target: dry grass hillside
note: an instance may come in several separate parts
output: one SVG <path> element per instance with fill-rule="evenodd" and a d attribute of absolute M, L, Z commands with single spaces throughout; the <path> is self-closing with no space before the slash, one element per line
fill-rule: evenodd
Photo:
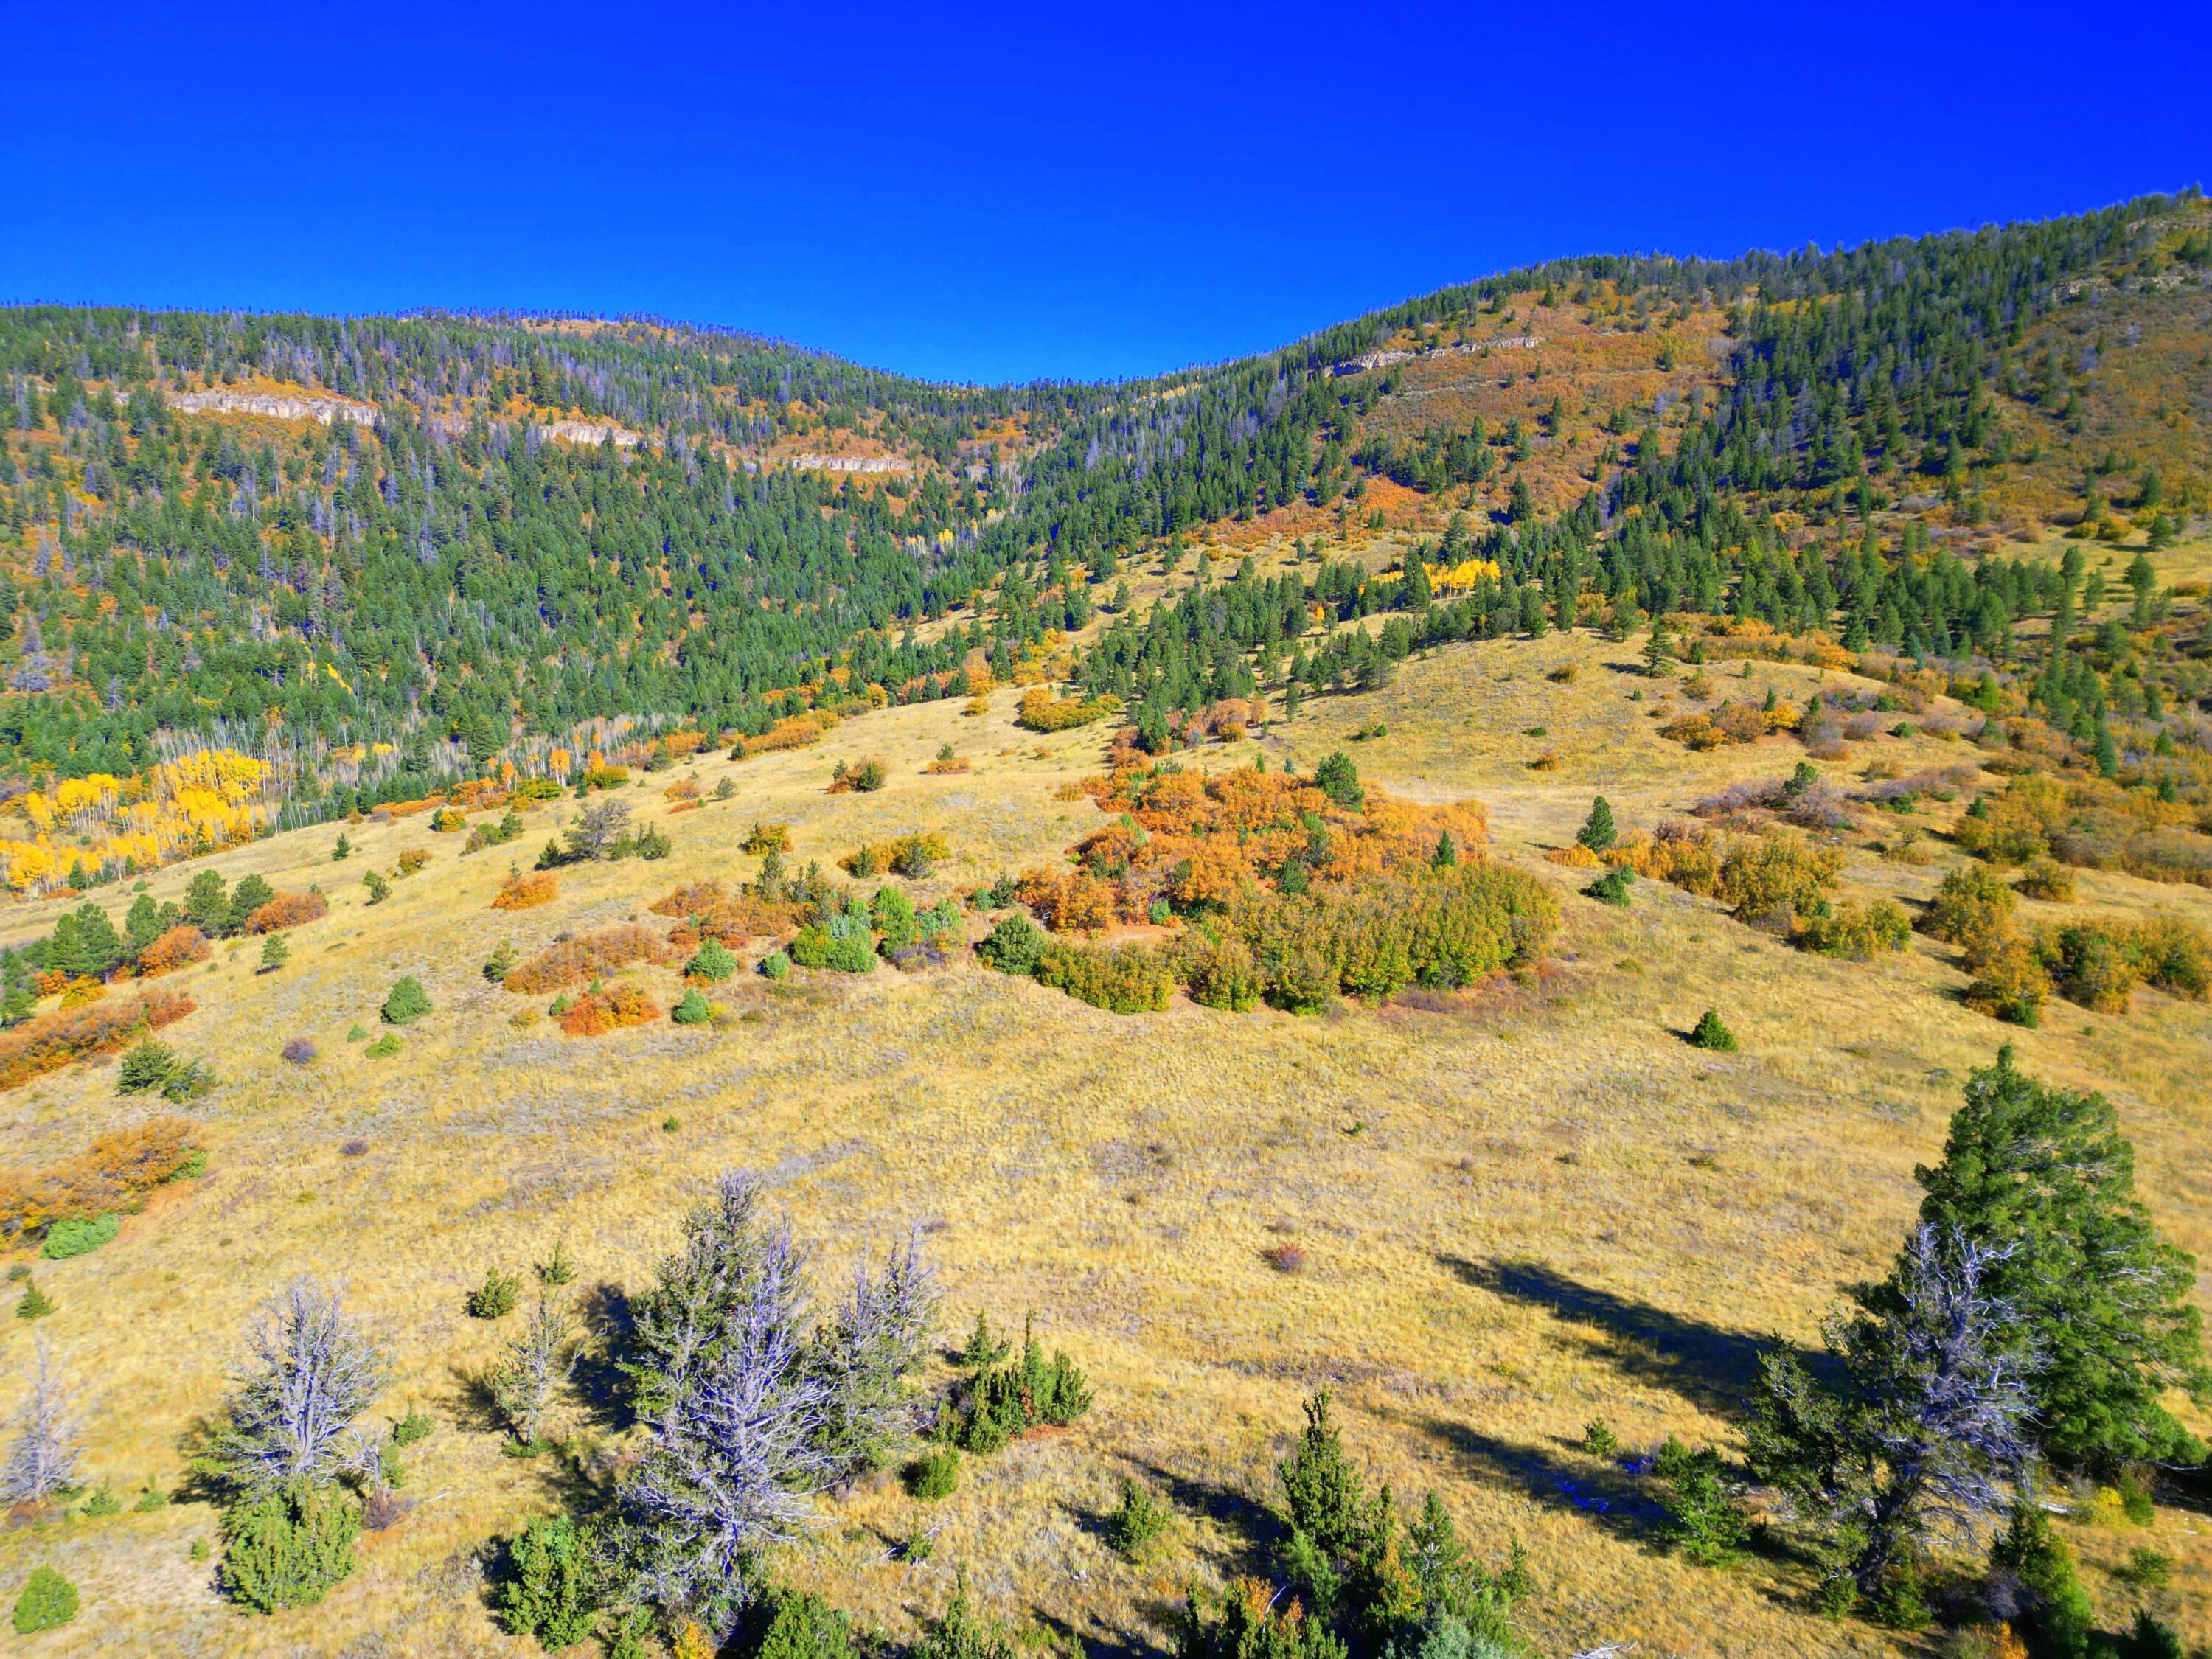
<path fill-rule="evenodd" d="M 0 1322 L 0 1404 L 13 1405 L 39 1332 L 80 1393 L 89 1486 L 110 1484 L 124 1510 L 0 1531 L 0 1588 L 51 1562 L 81 1586 L 85 1612 L 68 1630 L 18 1642 L 25 1654 L 495 1655 L 535 1651 L 493 1625 L 483 1591 L 486 1544 L 606 1465 L 615 1437 L 580 1399 L 559 1414 L 560 1455 L 506 1456 L 471 1387 L 507 1332 L 463 1312 L 488 1267 L 525 1271 L 564 1241 L 593 1306 L 646 1285 L 686 1206 L 732 1166 L 765 1172 L 828 1277 L 919 1223 L 945 1279 L 948 1339 L 983 1308 L 1002 1326 L 1029 1314 L 1090 1371 L 1098 1403 L 1076 1426 L 970 1463 L 923 1565 L 890 1559 L 917 1507 L 892 1481 L 839 1498 L 787 1571 L 894 1632 L 941 1608 L 963 1565 L 981 1605 L 1053 1651 L 1158 1652 L 1184 1584 L 1259 1560 L 1273 1469 L 1307 1393 L 1335 1390 L 1352 1451 L 1404 1499 L 1436 1488 L 1486 1556 L 1526 1543 L 1540 1584 L 1526 1619 L 1541 1652 L 1627 1643 L 1651 1656 L 1902 1654 L 1911 1641 L 1807 1612 L 1808 1568 L 1782 1555 L 1701 1570 L 1659 1547 L 1649 1486 L 1579 1449 L 1583 1425 L 1602 1414 L 1633 1448 L 1668 1435 L 1728 1443 L 1763 1336 L 1810 1343 L 1839 1285 L 1883 1269 L 1967 1073 L 2010 1039 L 2028 1070 L 2114 1097 L 2160 1225 L 2202 1259 L 2212 1254 L 2201 1074 L 2212 1009 L 2142 991 L 2125 1016 L 2054 1004 L 2040 1030 L 2005 1028 L 1962 1006 L 1953 950 L 1923 940 L 1872 963 L 1799 952 L 1659 882 L 1639 882 L 1626 910 L 1578 896 L 1588 873 L 1549 862 L 1602 790 L 1624 830 L 1644 830 L 1733 782 L 1785 775 L 1805 751 L 1782 737 L 1694 754 L 1657 733 L 1690 693 L 1638 672 L 1634 649 L 1581 634 L 1449 647 L 1406 664 L 1386 690 L 1310 702 L 1295 724 L 1193 758 L 1216 769 L 1352 752 L 1367 781 L 1426 802 L 1473 796 L 1490 810 L 1496 857 L 1555 884 L 1566 920 L 1551 964 L 1521 979 L 1308 1018 L 1195 1007 L 1119 1018 L 965 959 L 917 973 L 743 975 L 716 992 L 720 1019 L 569 1038 L 480 970 L 493 951 L 635 920 L 683 882 L 755 875 L 740 844 L 757 819 L 792 826 L 791 866 L 918 830 L 952 847 L 919 900 L 1056 860 L 1101 814 L 1066 787 L 1103 764 L 1103 727 L 1042 737 L 1016 729 L 1010 690 L 975 717 L 951 701 L 867 714 L 814 748 L 655 773 L 624 796 L 657 823 L 672 777 L 736 794 L 665 818 L 672 856 L 562 869 L 555 902 L 514 914 L 489 908 L 513 852 L 526 862 L 579 803 L 538 805 L 519 843 L 470 855 L 421 816 L 350 827 L 351 860 L 331 863 L 331 829 L 289 834 L 153 877 L 165 899 L 204 866 L 329 892 L 331 913 L 293 932 L 290 963 L 264 974 L 248 941 L 173 979 L 200 1006 L 163 1037 L 217 1070 L 219 1088 L 183 1109 L 204 1125 L 208 1173 L 163 1189 L 101 1250 L 35 1267 L 52 1316 Z M 192 1547 L 216 1528 L 204 1504 L 132 1510 L 143 1488 L 177 1489 L 191 1425 L 215 1405 L 252 1305 L 301 1271 L 346 1283 L 397 1360 L 385 1415 L 420 1408 L 439 1426 L 407 1454 L 411 1513 L 364 1541 L 361 1568 L 319 1607 L 257 1620 L 219 1601 Z M 2197 1642 L 2212 1637 L 2212 1547 L 2196 1511 L 2163 1507 L 2149 1531 L 2067 1526 L 2108 1626 L 2148 1594 Z M 118 1095 L 112 1059 L 0 1093 L 0 1142 L 15 1164 L 47 1165 L 161 1109 Z M 1959 859 L 1940 833 L 1962 803 L 1934 799 L 1844 835 L 1846 891 L 1923 900 Z M 1167 1547 L 1139 1569 L 1107 1550 L 1098 1522 L 1126 1472 L 1146 1474 L 1177 1507 Z M 2081 910 L 2212 921 L 2212 890 L 2081 872 Z M 1854 742 L 1831 780 L 1978 765 L 1970 745 L 1927 734 Z M 434 1007 L 381 1060 L 356 1041 L 400 975 L 419 978 Z M 2177 1559 L 2172 1587 L 2139 1592 L 2112 1571 L 2144 1544 Z M 1743 1039 L 1738 1054 L 1701 1053 L 1682 1034 L 1711 1005 Z M 358 881 L 414 848 L 430 860 L 372 908 Z M 825 793 L 836 761 L 884 760 L 879 793 Z M 1749 684 L 1802 701 L 1818 670 L 1759 663 Z M 682 990 L 672 967 L 635 972 L 664 1010 Z M 11 914 L 11 934 L 50 927 L 51 906 Z M 923 774 L 947 742 L 973 770 Z M 1912 827 L 1927 862 L 1882 857 Z M 316 1045 L 306 1066 L 279 1059 L 291 1037 Z"/>

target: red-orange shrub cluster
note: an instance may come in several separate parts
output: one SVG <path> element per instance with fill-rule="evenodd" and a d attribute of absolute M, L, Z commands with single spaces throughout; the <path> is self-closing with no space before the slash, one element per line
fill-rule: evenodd
<path fill-rule="evenodd" d="M 246 931 L 252 935 L 283 930 L 325 917 L 329 910 L 325 899 L 319 892 L 282 892 L 252 912 L 246 921 Z"/>
<path fill-rule="evenodd" d="M 667 942 L 672 949 L 689 951 L 709 936 L 735 949 L 754 938 L 781 933 L 795 925 L 798 908 L 784 902 L 766 901 L 749 893 L 731 894 L 720 881 L 711 880 L 684 884 L 650 907 L 653 914 L 683 919 L 683 925 L 672 933 Z"/>
<path fill-rule="evenodd" d="M 641 988 L 633 982 L 620 981 L 600 991 L 583 996 L 559 1018 L 562 1031 L 572 1036 L 596 1036 L 617 1028 L 647 1024 L 659 1018 L 660 1009 Z"/>
<path fill-rule="evenodd" d="M 49 1170 L 0 1170 L 0 1238 L 12 1238 L 62 1219 L 91 1218 L 119 1210 L 184 1170 L 198 1151 L 196 1125 L 172 1116 L 99 1137 L 85 1153 Z"/>
<path fill-rule="evenodd" d="M 1079 870 L 1054 873 L 1034 870 L 1025 872 L 1015 891 L 1018 901 L 1031 908 L 1054 932 L 1093 932 L 1109 926 L 1115 917 L 1115 890 L 1102 881 Z"/>
<path fill-rule="evenodd" d="M 112 998 L 70 1010 L 39 1016 L 0 1035 L 0 1087 L 11 1087 L 77 1060 L 114 1053 L 144 1030 L 163 1027 L 192 1012 L 196 1005 L 186 996 L 155 994 L 130 998 Z"/>
<path fill-rule="evenodd" d="M 503 982 L 507 989 L 526 995 L 556 990 L 641 961 L 664 963 L 673 960 L 676 953 L 660 935 L 642 926 L 625 925 L 557 943 L 510 969 Z"/>
<path fill-rule="evenodd" d="M 211 954 L 211 945 L 198 927 L 185 923 L 167 930 L 145 946 L 139 954 L 139 969 L 143 976 L 153 977 L 207 959 Z"/>
<path fill-rule="evenodd" d="M 554 875 L 549 872 L 513 875 L 503 882 L 490 907 L 498 910 L 514 911 L 530 908 L 552 902 L 557 896 L 557 883 Z"/>
<path fill-rule="evenodd" d="M 743 759 L 762 752 L 803 748 L 815 743 L 839 723 L 838 717 L 823 709 L 785 717 L 775 721 L 766 733 L 743 738 L 731 751 L 731 759 Z"/>

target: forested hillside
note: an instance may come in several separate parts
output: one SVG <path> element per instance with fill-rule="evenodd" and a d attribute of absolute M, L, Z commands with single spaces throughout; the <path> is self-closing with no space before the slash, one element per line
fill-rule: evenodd
<path fill-rule="evenodd" d="M 543 758 L 589 721 L 750 734 L 812 705 L 959 694 L 1120 611 L 1079 676 L 1154 732 L 1224 696 L 1364 680 L 1388 647 L 1570 624 L 1584 613 L 1714 611 L 1944 657 L 1989 651 L 2059 599 L 2057 574 L 2001 554 L 2060 525 L 2114 544 L 2168 539 L 2212 489 L 2205 349 L 2212 216 L 2194 191 L 2047 223 L 1725 261 L 1603 257 L 1561 260 L 1407 301 L 1262 357 L 1126 386 L 935 386 L 745 336 L 640 322 L 439 315 L 344 319 L 22 307 L 0 312 L 1 759 L 15 779 L 130 777 L 203 741 L 273 759 L 287 822 L 448 785 L 505 755 Z M 1133 606 L 1123 573 L 1222 523 L 1271 525 L 1317 566 L 1247 597 Z M 1328 556 L 1382 529 L 1422 549 L 1390 574 Z M 1291 650 L 1313 606 L 1333 620 L 1402 609 L 1395 634 L 1352 630 Z"/>

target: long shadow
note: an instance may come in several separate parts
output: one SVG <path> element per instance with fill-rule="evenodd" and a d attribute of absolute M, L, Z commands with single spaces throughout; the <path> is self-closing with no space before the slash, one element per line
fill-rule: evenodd
<path fill-rule="evenodd" d="M 1521 1261 L 1479 1263 L 1445 1253 L 1437 1258 L 1468 1284 L 1507 1299 L 1547 1309 L 1560 1320 L 1596 1328 L 1603 1336 L 1580 1339 L 1591 1354 L 1635 1380 L 1668 1389 L 1716 1415 L 1733 1415 L 1744 1409 L 1757 1380 L 1759 1356 L 1774 1345 L 1772 1340 L 1695 1319 L 1577 1281 L 1544 1263 Z M 1827 1356 L 1784 1344 L 1816 1373 L 1826 1370 Z"/>
<path fill-rule="evenodd" d="M 578 1353 L 571 1376 L 572 1387 L 594 1425 L 608 1433 L 619 1433 L 633 1426 L 635 1420 L 630 1388 L 618 1364 L 629 1351 L 635 1322 L 627 1294 L 617 1285 L 602 1282 L 579 1297 L 578 1316 L 588 1338 Z"/>
<path fill-rule="evenodd" d="M 1054 1613 L 1038 1610 L 1033 1615 L 1038 1624 L 1060 1639 L 1060 1644 L 1080 1650 L 1086 1659 L 1159 1659 L 1170 1650 L 1167 1645 L 1149 1632 L 1119 1628 L 1103 1634 L 1082 1632 L 1066 1620 Z M 1170 1626 L 1177 1610 L 1167 1603 L 1154 1603 L 1144 1607 L 1163 1628 Z"/>
<path fill-rule="evenodd" d="M 1218 1564 L 1224 1576 L 1265 1576 L 1281 1528 L 1273 1512 L 1241 1491 L 1217 1482 L 1188 1478 L 1152 1462 L 1133 1459 L 1136 1468 L 1150 1478 L 1178 1511 L 1213 1519 L 1235 1542 L 1221 1554 Z"/>
<path fill-rule="evenodd" d="M 1544 1448 L 1504 1440 L 1462 1424 L 1428 1414 L 1391 1414 L 1454 1452 L 1474 1475 L 1513 1486 L 1544 1506 L 1583 1516 L 1622 1539 L 1654 1544 L 1666 1516 L 1646 1484 L 1618 1463 L 1591 1458 L 1568 1459 Z"/>

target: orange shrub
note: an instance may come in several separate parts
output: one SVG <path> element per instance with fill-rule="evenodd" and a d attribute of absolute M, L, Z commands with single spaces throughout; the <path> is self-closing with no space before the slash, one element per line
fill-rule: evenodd
<path fill-rule="evenodd" d="M 62 989 L 60 1006 L 65 1010 L 79 1007 L 98 1000 L 106 995 L 106 987 L 100 981 L 89 977 L 81 976 L 69 981 Z"/>
<path fill-rule="evenodd" d="M 778 720 L 765 733 L 741 739 L 730 752 L 731 760 L 743 759 L 762 752 L 803 748 L 817 741 L 839 723 L 837 716 L 825 710 L 817 710 Z"/>
<path fill-rule="evenodd" d="M 557 883 L 554 875 L 548 872 L 526 874 L 517 873 L 509 876 L 502 884 L 492 902 L 491 908 L 514 912 L 551 902 L 557 896 Z"/>
<path fill-rule="evenodd" d="M 674 801 L 696 800 L 701 793 L 701 787 L 696 778 L 687 776 L 672 782 L 664 792 L 664 797 Z"/>
<path fill-rule="evenodd" d="M 699 810 L 702 804 L 698 799 L 681 799 L 669 807 L 667 816 L 672 816 L 681 813 Z"/>
<path fill-rule="evenodd" d="M 702 750 L 707 745 L 708 740 L 706 733 L 697 731 L 681 731 L 666 734 L 662 739 L 662 744 L 670 759 L 681 759 Z"/>
<path fill-rule="evenodd" d="M 181 1118 L 163 1118 L 97 1138 L 88 1152 L 53 1169 L 41 1171 L 0 1170 L 0 1238 L 12 1238 L 64 1218 L 88 1219 L 126 1207 L 146 1193 L 183 1173 L 198 1152 L 196 1127 Z"/>
<path fill-rule="evenodd" d="M 1103 882 L 1077 871 L 1054 874 L 1033 870 L 1024 874 L 1015 893 L 1018 902 L 1030 908 L 1048 928 L 1055 932 L 1092 932 L 1108 926 L 1115 917 L 1114 890 Z"/>
<path fill-rule="evenodd" d="M 572 1036 L 596 1036 L 620 1027 L 641 1025 L 660 1018 L 658 1005 L 635 983 L 623 981 L 582 997 L 559 1018 L 562 1031 Z"/>
<path fill-rule="evenodd" d="M 38 1017 L 0 1035 L 0 1087 L 11 1087 L 80 1059 L 102 1055 L 123 1048 L 144 1030 L 161 1028 L 192 1012 L 196 1005 L 186 996 L 155 994 L 127 999 L 115 998 Z"/>
<path fill-rule="evenodd" d="M 246 922 L 246 931 L 252 935 L 279 931 L 325 917 L 329 908 L 322 894 L 312 891 L 304 893 L 282 892 L 251 913 Z"/>
<path fill-rule="evenodd" d="M 642 926 L 625 925 L 556 943 L 511 969 L 503 981 L 508 990 L 526 995 L 558 989 L 639 962 L 667 963 L 675 954 L 660 935 Z"/>
<path fill-rule="evenodd" d="M 731 894 L 716 880 L 684 884 L 649 907 L 653 914 L 682 919 L 685 925 L 671 933 L 668 942 L 672 950 L 692 950 L 702 939 L 711 937 L 734 949 L 755 937 L 779 933 L 795 924 L 797 907 L 765 900 L 749 893 Z"/>
<path fill-rule="evenodd" d="M 149 944 L 138 955 L 140 973 L 149 978 L 207 959 L 212 948 L 198 927 L 186 924 L 168 929 Z"/>

